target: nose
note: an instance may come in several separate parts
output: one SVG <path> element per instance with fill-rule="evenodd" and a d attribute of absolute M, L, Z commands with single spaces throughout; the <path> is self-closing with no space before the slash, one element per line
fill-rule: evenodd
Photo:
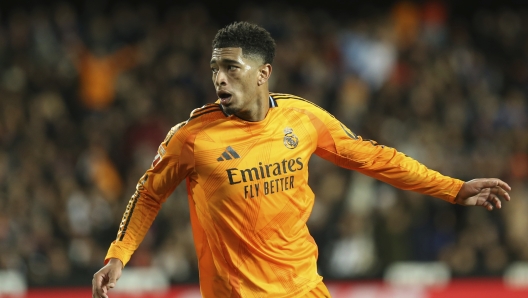
<path fill-rule="evenodd" d="M 227 78 L 226 74 L 222 70 L 218 70 L 218 72 L 214 75 L 213 79 L 215 86 L 223 86 L 227 85 Z"/>

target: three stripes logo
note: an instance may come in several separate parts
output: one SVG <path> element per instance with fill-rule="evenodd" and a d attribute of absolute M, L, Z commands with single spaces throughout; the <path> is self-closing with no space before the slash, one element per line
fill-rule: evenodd
<path fill-rule="evenodd" d="M 217 157 L 217 161 L 221 162 L 222 161 L 241 158 L 240 157 L 240 155 L 230 146 L 229 145 L 218 159 Z"/>

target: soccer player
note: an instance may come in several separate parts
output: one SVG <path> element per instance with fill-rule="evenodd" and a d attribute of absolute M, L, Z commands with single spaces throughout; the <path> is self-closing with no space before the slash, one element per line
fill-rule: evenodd
<path fill-rule="evenodd" d="M 269 33 L 259 26 L 244 22 L 237 22 L 219 30 L 213 41 L 212 58 L 210 62 L 213 83 L 218 96 L 218 102 L 193 110 L 189 119 L 173 127 L 159 147 L 152 165 L 141 178 L 124 214 L 116 239 L 110 246 L 105 261 L 105 266 L 93 276 L 93 297 L 107 297 L 108 290 L 114 287 L 124 267 L 144 237 L 165 200 L 182 181 L 186 180 L 191 216 L 191 223 L 198 260 L 201 292 L 204 298 L 221 297 L 331 297 L 315 267 L 319 251 L 306 226 L 314 203 L 314 195 L 307 183 L 309 158 L 314 153 L 336 165 L 368 175 L 401 189 L 414 191 L 465 206 L 481 206 L 489 210 L 502 207 L 500 198 L 510 200 L 508 184 L 498 179 L 477 179 L 466 182 L 439 174 L 394 149 L 360 137 L 323 109 L 306 100 L 293 95 L 268 92 L 268 81 L 272 72 L 275 44 Z"/>

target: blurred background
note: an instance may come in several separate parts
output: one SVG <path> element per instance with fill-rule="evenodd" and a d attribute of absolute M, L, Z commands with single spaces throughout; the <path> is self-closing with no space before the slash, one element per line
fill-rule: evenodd
<path fill-rule="evenodd" d="M 522 1 L 498 4 L 491 1 L 383 1 L 376 4 L 336 1 L 307 5 L 299 1 L 259 3 L 229 1 L 208 3 L 172 2 L 127 2 L 99 1 L 1 1 L 0 6 L 0 271 L 17 273 L 29 288 L 90 286 L 92 275 L 101 267 L 109 244 L 115 238 L 121 217 L 140 177 L 149 166 L 170 127 L 187 119 L 192 109 L 216 100 L 209 69 L 211 41 L 218 29 L 236 20 L 247 20 L 267 28 L 276 40 L 277 50 L 270 87 L 271 91 L 299 95 L 327 109 L 357 134 L 395 148 L 445 174 L 465 180 L 481 177 L 499 177 L 512 185 L 512 201 L 489 213 L 484 208 L 465 208 L 410 192 L 405 192 L 356 173 L 343 170 L 316 157 L 311 161 L 311 185 L 317 197 L 308 225 L 320 249 L 319 270 L 327 281 L 381 280 L 395 263 L 414 262 L 441 264 L 453 279 L 503 277 L 507 269 L 528 261 L 528 6 Z M 181 185 L 170 197 L 127 268 L 156 268 L 172 285 L 195 284 L 199 278 L 189 219 L 185 185 Z"/>

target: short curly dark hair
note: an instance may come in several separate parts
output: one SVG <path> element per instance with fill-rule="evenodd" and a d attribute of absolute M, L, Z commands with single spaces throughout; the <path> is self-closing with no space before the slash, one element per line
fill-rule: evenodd
<path fill-rule="evenodd" d="M 255 24 L 244 22 L 235 22 L 219 30 L 212 42 L 212 48 L 240 47 L 244 56 L 251 56 L 255 55 L 261 57 L 264 63 L 272 64 L 275 54 L 275 41 L 267 30 Z"/>

